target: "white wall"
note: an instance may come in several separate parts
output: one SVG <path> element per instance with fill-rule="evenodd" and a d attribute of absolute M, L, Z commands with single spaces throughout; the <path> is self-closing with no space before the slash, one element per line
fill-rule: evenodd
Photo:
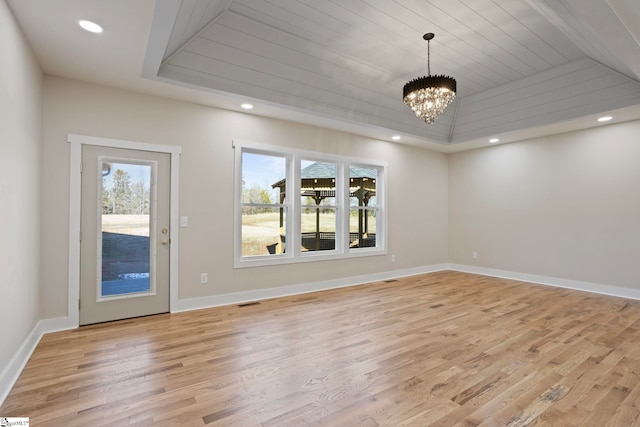
<path fill-rule="evenodd" d="M 66 141 L 69 133 L 161 144 L 182 146 L 180 177 L 180 215 L 189 216 L 189 227 L 180 229 L 180 256 L 179 299 L 187 299 L 336 279 L 446 263 L 448 254 L 447 173 L 447 156 L 398 144 L 369 139 L 341 132 L 112 89 L 46 75 L 44 85 L 43 158 L 43 183 L 42 254 L 42 314 L 45 319 L 67 314 L 69 182 L 69 145 Z M 397 261 L 392 264 L 390 255 L 290 265 L 233 269 L 233 152 L 231 145 L 233 138 L 269 144 L 295 147 L 307 150 L 388 161 L 389 253 L 397 254 Z M 199 280 L 201 272 L 209 272 L 210 283 L 204 287 Z"/>
<path fill-rule="evenodd" d="M 450 262 L 455 263 L 635 289 L 640 289 L 640 136 L 640 121 L 636 121 L 454 154 L 449 158 L 449 204 Z M 478 260 L 471 259 L 474 251 L 478 252 Z"/>
<path fill-rule="evenodd" d="M 41 108 L 42 74 L 5 1 L 0 0 L 0 50 L 3 60 L 0 69 L 0 300 L 2 307 L 0 325 L 0 379 L 4 378 L 11 360 L 39 321 L 39 260 L 40 168 Z"/>
<path fill-rule="evenodd" d="M 51 76 L 43 77 L 4 1 L 0 0 L 0 48 L 6 60 L 0 70 L 0 293 L 5 321 L 0 322 L 0 368 L 8 365 L 39 320 L 67 316 L 68 275 L 69 159 L 68 133 L 182 146 L 180 214 L 189 216 L 189 227 L 180 230 L 180 299 L 188 299 L 429 266 L 448 262 L 640 289 L 640 143 L 640 122 L 633 122 L 448 155 L 356 136 L 351 134 L 107 88 Z M 232 234 L 233 138 L 310 150 L 388 161 L 389 253 L 398 256 L 395 263 L 387 256 L 233 270 Z M 208 271 L 213 279 L 207 287 L 199 284 L 199 273 Z M 479 253 L 477 261 L 471 258 L 473 250 Z"/>

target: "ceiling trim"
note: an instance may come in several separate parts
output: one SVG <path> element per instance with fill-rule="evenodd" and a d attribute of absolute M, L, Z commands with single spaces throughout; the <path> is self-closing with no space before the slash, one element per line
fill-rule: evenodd
<path fill-rule="evenodd" d="M 612 49 L 613 36 L 602 37 L 608 25 L 593 33 L 592 26 L 598 23 L 599 10 L 604 24 L 613 25 L 618 38 L 633 39 L 612 8 L 603 0 L 526 0 L 527 4 L 537 11 L 583 52 L 594 53 L 594 60 L 589 55 L 471 95 L 459 96 L 434 124 L 426 125 L 409 111 L 391 89 L 402 85 L 394 80 L 398 71 L 363 61 L 350 50 L 327 51 L 328 42 L 303 37 L 270 24 L 279 20 L 257 20 L 258 14 L 289 5 L 310 8 L 310 2 L 286 0 L 280 5 L 254 4 L 239 0 L 157 0 L 143 68 L 142 77 L 224 96 L 231 99 L 248 100 L 264 107 L 255 109 L 252 114 L 270 115 L 267 111 L 278 111 L 281 117 L 361 134 L 398 134 L 408 141 L 422 141 L 424 145 L 449 147 L 503 134 L 536 129 L 536 135 L 545 125 L 555 129 L 562 121 L 571 121 L 585 115 L 595 114 L 640 104 L 640 82 L 633 77 L 640 69 L 625 55 L 640 52 L 638 43 Z M 575 12 L 581 1 L 590 9 Z M 302 20 L 314 20 L 311 16 L 301 16 Z M 400 43 L 399 50 L 407 49 Z"/>
<path fill-rule="evenodd" d="M 146 52 L 143 63 L 141 76 L 146 78 L 155 79 L 157 76 L 164 58 L 169 41 L 173 32 L 174 25 L 180 9 L 181 2 L 175 1 L 157 0 L 150 33 L 148 40 Z"/>

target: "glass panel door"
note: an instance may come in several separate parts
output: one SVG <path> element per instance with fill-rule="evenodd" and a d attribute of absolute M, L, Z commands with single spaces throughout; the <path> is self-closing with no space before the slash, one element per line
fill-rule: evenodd
<path fill-rule="evenodd" d="M 82 165 L 80 284 L 80 321 L 81 325 L 167 312 L 169 308 L 169 269 L 171 234 L 169 229 L 170 209 L 170 154 L 94 145 L 85 145 L 82 149 Z"/>

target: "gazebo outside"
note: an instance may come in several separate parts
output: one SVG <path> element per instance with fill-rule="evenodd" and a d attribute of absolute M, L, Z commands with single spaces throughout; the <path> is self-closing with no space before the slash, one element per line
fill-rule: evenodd
<path fill-rule="evenodd" d="M 335 249 L 335 218 L 331 230 L 322 230 L 321 223 L 321 215 L 323 210 L 335 210 L 335 192 L 336 167 L 335 163 L 315 162 L 301 169 L 301 194 L 303 201 L 301 208 L 315 211 L 315 230 L 303 229 L 301 235 L 301 247 L 303 251 L 310 251 L 331 250 Z M 369 211 L 361 208 L 369 206 L 370 201 L 375 200 L 377 175 L 377 169 L 350 166 L 349 171 L 349 197 L 351 201 L 349 208 L 353 211 L 357 211 L 357 221 L 350 221 L 349 247 L 376 247 L 375 223 L 371 233 L 370 226 Z M 283 253 L 285 244 L 284 227 L 284 210 L 280 208 L 280 229 L 281 241 L 268 247 L 270 254 Z M 286 195 L 286 178 L 271 185 L 279 190 L 279 203 L 284 203 Z M 333 198 L 333 202 L 322 206 L 323 201 L 330 202 Z"/>

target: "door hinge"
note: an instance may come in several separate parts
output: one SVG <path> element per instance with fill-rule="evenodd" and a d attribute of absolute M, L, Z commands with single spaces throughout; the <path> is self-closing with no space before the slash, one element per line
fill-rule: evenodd
<path fill-rule="evenodd" d="M 82 239 L 82 231 L 79 231 L 79 240 L 81 243 Z"/>
<path fill-rule="evenodd" d="M 83 173 L 83 162 L 80 162 L 80 173 Z"/>
<path fill-rule="evenodd" d="M 81 305 L 81 301 L 79 298 L 78 303 L 78 308 L 80 311 Z"/>

